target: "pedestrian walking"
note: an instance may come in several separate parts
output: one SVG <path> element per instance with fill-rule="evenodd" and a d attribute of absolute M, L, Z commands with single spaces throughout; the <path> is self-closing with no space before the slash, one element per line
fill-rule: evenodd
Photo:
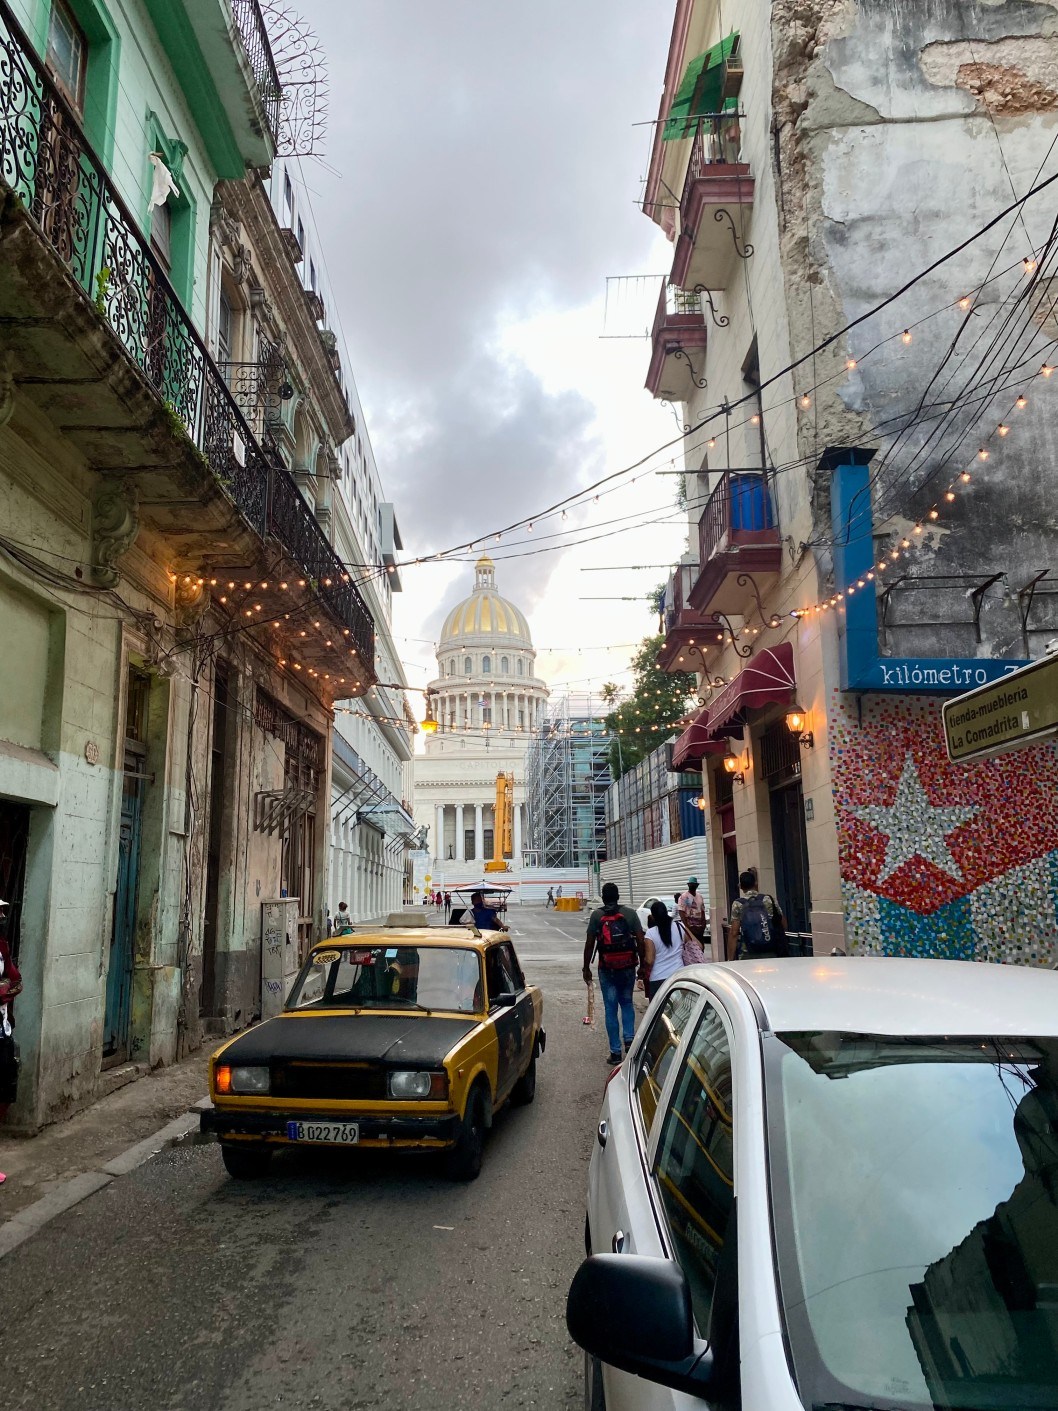
<path fill-rule="evenodd" d="M 562 887 L 559 885 L 555 893 L 556 900 L 562 898 L 563 892 Z"/>
<path fill-rule="evenodd" d="M 637 971 L 645 980 L 647 969 L 647 954 L 644 933 L 636 911 L 619 904 L 619 889 L 612 881 L 602 887 L 602 907 L 592 912 L 588 922 L 583 961 L 583 977 L 586 984 L 592 984 L 592 962 L 597 952 L 599 982 L 604 1004 L 605 1022 L 609 1046 L 608 1063 L 619 1063 L 622 1057 L 621 1042 L 623 1028 L 624 1052 L 628 1051 L 634 1036 L 635 1022 L 633 995 Z"/>
<path fill-rule="evenodd" d="M 789 949 L 783 914 L 773 897 L 758 890 L 755 871 L 745 870 L 739 877 L 740 897 L 732 903 L 727 941 L 728 959 L 750 959 L 788 957 Z"/>
<path fill-rule="evenodd" d="M 436 910 L 441 910 L 443 903 L 443 898 L 441 890 L 437 890 L 434 897 L 434 905 Z"/>
<path fill-rule="evenodd" d="M 450 892 L 446 890 L 443 895 L 445 919 L 446 925 L 449 920 L 451 912 L 451 896 Z"/>
<path fill-rule="evenodd" d="M 333 923 L 333 935 L 336 937 L 352 933 L 352 923 L 348 909 L 348 905 L 345 901 L 341 901 L 338 906 L 338 910 Z"/>
<path fill-rule="evenodd" d="M 545 909 L 555 907 L 555 898 L 553 888 L 549 887 L 546 898 Z"/>
<path fill-rule="evenodd" d="M 688 879 L 687 890 L 678 898 L 678 915 L 684 926 L 699 943 L 704 943 L 706 932 L 705 902 L 698 892 L 698 880 L 694 875 Z"/>
<path fill-rule="evenodd" d="M 688 935 L 680 919 L 671 917 L 667 906 L 662 900 L 656 900 L 651 906 L 649 914 L 651 923 L 645 934 L 645 939 L 650 970 L 645 987 L 648 1000 L 653 999 L 663 982 L 684 966 L 683 945 Z"/>
<path fill-rule="evenodd" d="M 18 1049 L 13 1035 L 14 1019 L 14 997 L 22 991 L 21 976 L 10 950 L 6 934 L 9 911 L 7 902 L 0 899 L 0 1121 L 6 1116 L 9 1106 L 16 1100 L 19 1068 Z M 6 1174 L 0 1171 L 0 1184 L 6 1181 Z"/>

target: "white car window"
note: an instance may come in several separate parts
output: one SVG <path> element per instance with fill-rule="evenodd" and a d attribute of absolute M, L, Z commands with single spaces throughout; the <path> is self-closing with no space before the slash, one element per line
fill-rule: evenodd
<path fill-rule="evenodd" d="M 677 986 L 670 991 L 661 1008 L 653 1020 L 645 1042 L 638 1056 L 633 1083 L 633 1102 L 639 1109 L 645 1135 L 649 1136 L 670 1069 L 681 1039 L 689 1024 L 701 996 L 700 990 Z"/>
<path fill-rule="evenodd" d="M 717 1270 L 734 1202 L 733 1107 L 730 1043 L 721 1015 L 714 1005 L 706 1001 L 697 1028 L 687 1044 L 660 1130 L 654 1166 L 657 1188 L 672 1239 L 674 1254 L 688 1279 L 696 1324 L 701 1332 L 707 1331 Z"/>

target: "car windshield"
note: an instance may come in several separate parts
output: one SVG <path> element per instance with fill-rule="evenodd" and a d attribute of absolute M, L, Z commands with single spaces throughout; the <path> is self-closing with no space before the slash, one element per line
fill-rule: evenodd
<path fill-rule="evenodd" d="M 1009 1411 L 1058 1405 L 1058 1038 L 881 1037 L 841 1032 L 799 1032 L 766 1037 L 771 1189 L 782 1294 L 797 1383 L 806 1407 L 953 1408 L 963 1411 Z"/>
<path fill-rule="evenodd" d="M 311 954 L 293 986 L 285 1006 L 289 1010 L 348 1008 L 437 1010 L 462 1013 L 480 1012 L 483 1000 L 480 956 L 470 948 L 380 944 L 365 943 L 345 946 L 328 946 Z"/>

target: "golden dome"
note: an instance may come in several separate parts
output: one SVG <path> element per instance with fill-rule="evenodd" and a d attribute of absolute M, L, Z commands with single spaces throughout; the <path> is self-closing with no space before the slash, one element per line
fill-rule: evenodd
<path fill-rule="evenodd" d="M 495 586 L 495 570 L 493 562 L 487 555 L 482 555 L 475 565 L 475 585 L 473 593 L 451 610 L 446 618 L 441 631 L 439 646 L 459 645 L 468 639 L 486 636 L 506 639 L 512 645 L 517 644 L 531 648 L 531 634 L 527 620 L 518 608 L 497 593 Z"/>

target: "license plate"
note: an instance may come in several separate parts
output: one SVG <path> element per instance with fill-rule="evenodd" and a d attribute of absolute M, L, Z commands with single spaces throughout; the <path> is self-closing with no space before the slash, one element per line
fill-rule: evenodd
<path fill-rule="evenodd" d="M 335 1122 L 325 1123 L 289 1121 L 286 1127 L 288 1140 L 316 1143 L 347 1145 L 359 1143 L 359 1124 L 355 1122 Z"/>

